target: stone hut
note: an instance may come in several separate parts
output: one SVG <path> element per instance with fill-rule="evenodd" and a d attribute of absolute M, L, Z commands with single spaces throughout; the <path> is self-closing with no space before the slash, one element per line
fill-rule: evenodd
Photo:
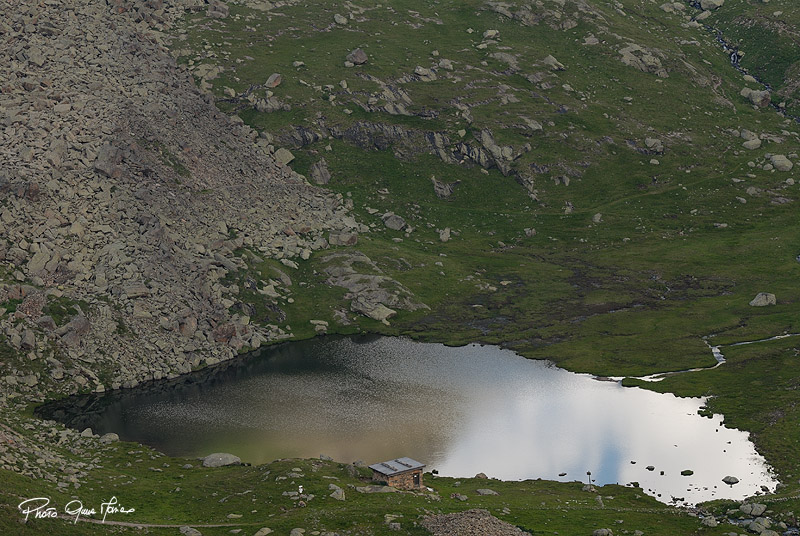
<path fill-rule="evenodd" d="M 407 457 L 396 459 L 370 465 L 369 467 L 373 472 L 373 480 L 380 482 L 385 482 L 390 486 L 400 489 L 410 490 L 423 488 L 423 470 L 426 465 Z"/>

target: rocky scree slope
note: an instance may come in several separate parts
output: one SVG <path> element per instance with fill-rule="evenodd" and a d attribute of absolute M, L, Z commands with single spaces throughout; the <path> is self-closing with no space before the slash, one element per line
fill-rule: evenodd
<path fill-rule="evenodd" d="M 245 263 L 231 252 L 243 247 L 266 258 L 308 257 L 312 250 L 326 248 L 328 231 L 341 232 L 355 224 L 336 195 L 318 190 L 274 159 L 265 140 L 254 131 L 219 112 L 166 51 L 162 33 L 187 7 L 178 2 L 116 0 L 110 3 L 63 0 L 18 3 L 2 0 L 0 7 L 7 16 L 0 20 L 0 62 L 5 66 L 0 83 L 0 273 L 0 393 L 23 393 L 29 401 L 51 394 L 134 386 L 140 381 L 174 376 L 288 335 L 275 326 L 252 326 L 246 316 L 229 313 L 239 289 L 219 280 Z"/>

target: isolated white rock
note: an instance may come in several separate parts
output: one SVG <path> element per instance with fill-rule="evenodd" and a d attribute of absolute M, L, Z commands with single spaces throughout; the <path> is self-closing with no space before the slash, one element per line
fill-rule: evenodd
<path fill-rule="evenodd" d="M 202 458 L 202 463 L 204 467 L 219 467 L 231 465 L 241 465 L 241 459 L 233 454 L 225 453 L 214 453 Z"/>
<path fill-rule="evenodd" d="M 776 299 L 775 294 L 763 292 L 759 292 L 749 303 L 750 306 L 759 307 L 767 306 L 776 304 Z"/>
<path fill-rule="evenodd" d="M 542 61 L 544 64 L 549 66 L 553 70 L 562 71 L 566 69 L 564 65 L 560 62 L 552 55 L 547 55 Z"/>

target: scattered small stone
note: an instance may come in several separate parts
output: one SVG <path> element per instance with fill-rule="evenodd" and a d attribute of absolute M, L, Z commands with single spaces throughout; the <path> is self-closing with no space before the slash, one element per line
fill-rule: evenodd
<path fill-rule="evenodd" d="M 494 517 L 487 510 L 479 509 L 471 509 L 463 512 L 425 516 L 422 521 L 422 526 L 434 536 L 476 535 L 509 536 L 530 536 L 530 534 L 511 524 Z"/>

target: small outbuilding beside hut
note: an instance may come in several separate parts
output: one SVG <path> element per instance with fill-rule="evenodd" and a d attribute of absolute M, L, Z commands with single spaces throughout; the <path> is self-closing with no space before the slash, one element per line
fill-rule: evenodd
<path fill-rule="evenodd" d="M 423 488 L 423 471 L 426 465 L 407 457 L 404 457 L 370 465 L 369 467 L 373 472 L 373 480 L 380 482 L 384 482 L 388 485 L 398 489 L 411 490 Z"/>

